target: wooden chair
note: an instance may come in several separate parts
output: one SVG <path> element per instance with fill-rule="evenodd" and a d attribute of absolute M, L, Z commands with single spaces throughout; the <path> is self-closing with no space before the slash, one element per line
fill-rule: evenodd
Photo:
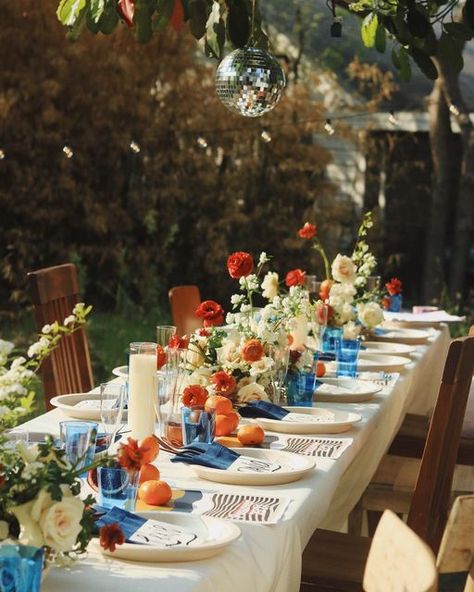
<path fill-rule="evenodd" d="M 391 510 L 385 510 L 373 538 L 365 567 L 363 579 L 363 589 L 367 592 L 435 592 L 437 588 L 437 575 L 434 555 L 430 548 L 401 520 Z"/>
<path fill-rule="evenodd" d="M 202 326 L 202 321 L 194 314 L 201 302 L 201 298 L 199 288 L 195 285 L 183 285 L 171 288 L 168 293 L 172 318 L 173 322 L 177 329 L 177 334 L 180 336 L 192 333 L 198 328 Z"/>
<path fill-rule="evenodd" d="M 407 523 L 436 553 L 447 517 L 450 501 L 450 493 L 462 425 L 474 363 L 474 337 L 469 337 L 453 341 L 449 348 L 440 388 L 423 454 L 415 490 L 409 511 Z M 302 591 L 325 592 L 330 590 L 349 591 L 360 590 L 363 573 L 363 567 L 370 545 L 370 538 L 317 529 L 305 550 L 303 556 Z"/>
<path fill-rule="evenodd" d="M 474 495 L 457 497 L 450 513 L 447 525 L 441 542 L 437 560 L 437 569 L 441 577 L 442 583 L 444 574 L 448 578 L 453 574 L 468 572 L 464 590 L 464 592 L 474 592 Z"/>
<path fill-rule="evenodd" d="M 85 331 L 82 327 L 71 335 L 61 339 L 59 345 L 43 363 L 41 369 L 46 407 L 51 408 L 50 401 L 52 397 L 61 394 L 87 392 L 93 388 L 93 377 L 87 339 Z M 56 320 L 61 322 L 70 314 L 76 303 L 80 301 L 79 292 L 79 285 L 76 268 L 73 264 L 64 264 L 28 273 L 27 277 L 32 301 L 34 306 L 34 314 L 38 331 L 46 324 L 50 324 Z"/>

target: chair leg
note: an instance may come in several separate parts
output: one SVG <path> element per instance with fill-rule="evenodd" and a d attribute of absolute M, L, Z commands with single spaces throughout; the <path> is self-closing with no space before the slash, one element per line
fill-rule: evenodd
<path fill-rule="evenodd" d="M 349 514 L 348 519 L 348 533 L 357 536 L 362 536 L 363 511 L 364 512 L 361 502 L 359 501 Z"/>
<path fill-rule="evenodd" d="M 369 537 L 373 537 L 379 521 L 382 515 L 382 512 L 370 510 L 367 510 L 367 519 L 368 531 Z"/>

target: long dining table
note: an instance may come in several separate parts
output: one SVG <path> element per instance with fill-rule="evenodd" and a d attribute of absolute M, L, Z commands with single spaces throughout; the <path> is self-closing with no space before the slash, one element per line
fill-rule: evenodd
<path fill-rule="evenodd" d="M 315 529 L 321 527 L 339 530 L 344 527 L 347 517 L 368 484 L 407 412 L 429 414 L 434 405 L 450 340 L 447 326 L 442 325 L 433 330 L 427 344 L 417 346 L 406 368 L 369 401 L 358 403 L 318 403 L 316 398 L 316 406 L 354 411 L 363 418 L 340 437 L 351 438 L 351 443 L 338 459 L 316 458 L 315 469 L 298 481 L 284 485 L 255 487 L 219 484 L 197 478 L 187 465 L 170 463 L 170 454 L 160 451 L 157 463 L 163 479 L 180 488 L 259 495 L 275 495 L 291 500 L 279 523 L 269 525 L 240 523 L 241 537 L 211 559 L 179 563 L 139 563 L 114 559 L 102 554 L 96 544 L 91 544 L 87 555 L 68 568 L 55 568 L 49 572 L 43 585 L 44 592 L 126 591 L 141 592 L 234 592 L 238 590 L 257 592 L 298 592 L 300 583 L 302 552 Z M 58 408 L 27 422 L 23 427 L 31 431 L 42 431 L 58 435 L 59 422 L 68 418 Z"/>

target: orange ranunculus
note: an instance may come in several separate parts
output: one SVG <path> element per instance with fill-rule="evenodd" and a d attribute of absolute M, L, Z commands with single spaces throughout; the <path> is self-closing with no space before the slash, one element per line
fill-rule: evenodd
<path fill-rule="evenodd" d="M 285 279 L 285 283 L 287 287 L 304 285 L 306 273 L 300 269 L 293 269 L 288 272 Z"/>
<path fill-rule="evenodd" d="M 164 349 L 161 345 L 157 345 L 157 370 L 159 370 L 165 365 L 167 361 L 167 357 L 166 353 Z"/>
<path fill-rule="evenodd" d="M 390 296 L 399 295 L 402 291 L 402 282 L 397 278 L 392 278 L 390 281 L 385 284 L 385 286 Z"/>
<path fill-rule="evenodd" d="M 189 345 L 189 339 L 190 338 L 185 335 L 181 337 L 177 336 L 179 335 L 175 335 L 170 338 L 168 343 L 168 347 L 173 350 L 182 349 L 187 349 Z"/>
<path fill-rule="evenodd" d="M 216 302 L 212 300 L 206 300 L 201 303 L 195 312 L 196 316 L 203 319 L 203 323 L 205 327 L 210 326 L 215 326 L 223 324 L 224 320 L 224 311 L 221 305 Z"/>
<path fill-rule="evenodd" d="M 245 361 L 249 363 L 259 361 L 263 357 L 264 353 L 264 349 L 262 343 L 257 339 L 249 339 L 244 345 L 241 352 L 242 357 Z"/>
<path fill-rule="evenodd" d="M 115 551 L 117 545 L 122 545 L 125 541 L 125 537 L 118 523 L 114 523 L 102 526 L 99 531 L 100 539 L 100 546 L 106 550 Z"/>
<path fill-rule="evenodd" d="M 210 379 L 214 386 L 216 393 L 223 396 L 228 396 L 232 394 L 236 387 L 236 379 L 231 375 L 224 371 L 218 371 L 212 375 Z"/>
<path fill-rule="evenodd" d="M 385 308 L 383 309 L 388 310 L 390 306 L 391 302 L 391 301 L 390 297 L 386 296 L 382 299 L 382 308 Z"/>
<path fill-rule="evenodd" d="M 227 260 L 227 266 L 229 274 L 232 278 L 237 279 L 247 276 L 252 273 L 254 266 L 254 262 L 252 257 L 249 253 L 238 251 L 240 252 L 235 252 L 230 255 Z"/>
<path fill-rule="evenodd" d="M 330 279 L 326 279 L 321 283 L 319 296 L 323 302 L 327 301 L 329 299 L 329 295 L 331 288 L 334 283 L 334 281 Z"/>
<path fill-rule="evenodd" d="M 144 455 L 144 451 L 138 446 L 138 441 L 130 437 L 129 437 L 126 444 L 120 444 L 117 455 L 117 459 L 120 465 L 130 471 L 139 471 L 142 465 L 145 464 Z"/>
<path fill-rule="evenodd" d="M 298 230 L 298 235 L 302 238 L 309 240 L 313 238 L 316 234 L 317 230 L 316 226 L 308 222 L 306 222 L 303 227 Z"/>
<path fill-rule="evenodd" d="M 190 385 L 184 389 L 182 399 L 183 405 L 187 407 L 199 406 L 203 406 L 207 399 L 209 394 L 206 388 L 199 385 Z"/>

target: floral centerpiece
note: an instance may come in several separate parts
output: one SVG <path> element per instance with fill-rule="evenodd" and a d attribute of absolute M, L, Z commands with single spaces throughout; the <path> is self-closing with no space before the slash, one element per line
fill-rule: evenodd
<path fill-rule="evenodd" d="M 367 212 L 364 216 L 357 234 L 357 240 L 351 256 L 337 254 L 331 264 L 317 234 L 317 227 L 308 221 L 298 231 L 298 235 L 304 239 L 313 241 L 313 247 L 322 257 L 326 276 L 321 285 L 320 296 L 322 302 L 328 305 L 328 322 L 330 326 L 343 328 L 345 337 L 351 339 L 356 338 L 362 329 L 372 330 L 383 321 L 383 312 L 373 293 L 367 289 L 367 281 L 376 265 L 376 260 L 366 241 L 367 232 L 373 225 L 371 212 Z"/>

